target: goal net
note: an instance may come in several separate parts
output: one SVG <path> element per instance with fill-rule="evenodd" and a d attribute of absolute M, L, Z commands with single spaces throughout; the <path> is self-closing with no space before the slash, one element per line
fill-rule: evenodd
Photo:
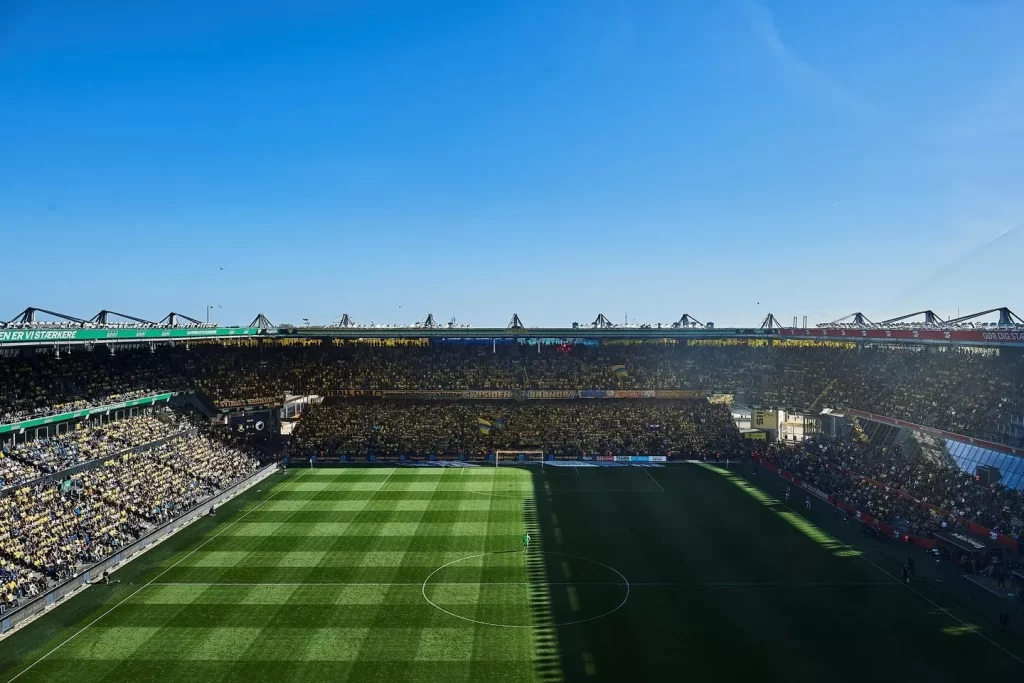
<path fill-rule="evenodd" d="M 544 450 L 537 450 L 524 449 L 522 450 L 499 450 L 495 452 L 495 466 L 500 466 L 500 464 L 512 464 L 522 462 L 543 463 L 544 457 Z"/>

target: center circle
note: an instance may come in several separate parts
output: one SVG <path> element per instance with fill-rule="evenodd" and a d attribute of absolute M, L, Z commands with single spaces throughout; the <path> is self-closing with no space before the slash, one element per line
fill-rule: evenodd
<path fill-rule="evenodd" d="M 427 603 L 444 613 L 467 622 L 501 628 L 546 628 L 585 623 L 605 617 L 622 608 L 629 599 L 630 583 L 621 572 L 599 561 L 566 553 L 532 550 L 528 552 L 514 551 L 492 551 L 456 559 L 433 570 L 422 583 L 422 594 Z M 548 580 L 549 573 L 559 578 Z M 496 580 L 487 580 L 489 574 Z"/>

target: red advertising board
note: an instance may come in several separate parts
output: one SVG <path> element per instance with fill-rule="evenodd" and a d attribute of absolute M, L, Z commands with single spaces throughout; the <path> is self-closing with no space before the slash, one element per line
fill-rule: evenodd
<path fill-rule="evenodd" d="M 976 342 L 988 344 L 1017 344 L 1024 345 L 1024 330 L 950 330 L 928 329 L 859 329 L 837 328 L 783 328 L 778 330 L 778 335 L 782 337 L 803 337 L 835 339 L 841 341 L 872 340 L 883 340 L 887 339 L 913 341 L 951 342 Z"/>

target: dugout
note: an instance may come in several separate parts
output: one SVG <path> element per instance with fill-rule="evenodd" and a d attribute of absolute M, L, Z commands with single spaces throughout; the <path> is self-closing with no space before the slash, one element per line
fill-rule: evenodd
<path fill-rule="evenodd" d="M 971 571 L 977 571 L 983 569 L 993 562 L 999 562 L 1005 566 L 1006 558 L 1006 547 L 988 537 L 978 535 L 962 530 L 941 532 L 934 534 L 937 546 L 942 553 L 956 557 L 968 557 Z"/>

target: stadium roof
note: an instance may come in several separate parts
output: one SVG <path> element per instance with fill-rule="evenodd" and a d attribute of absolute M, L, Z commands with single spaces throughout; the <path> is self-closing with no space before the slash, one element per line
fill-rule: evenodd
<path fill-rule="evenodd" d="M 828 323 L 816 323 L 815 328 L 858 329 L 889 329 L 922 328 L 947 330 L 983 327 L 1024 329 L 1024 319 L 1007 307 L 998 307 L 943 321 L 932 309 L 908 313 L 875 323 L 866 314 L 858 311 Z M 182 313 L 172 311 L 156 322 L 140 316 L 103 309 L 88 319 L 53 310 L 29 306 L 6 322 L 0 322 L 0 327 L 31 327 L 35 326 L 81 328 L 158 327 L 174 328 L 183 327 L 218 327 L 216 323 L 205 322 Z M 439 323 L 431 312 L 413 324 L 359 324 L 346 312 L 326 326 L 305 324 L 295 329 L 343 328 L 348 329 L 466 329 L 489 330 L 496 328 L 479 328 L 465 324 L 456 324 L 454 316 L 447 324 Z M 586 326 L 602 329 L 630 329 L 703 328 L 714 329 L 714 323 L 704 323 L 686 312 L 672 323 L 645 323 L 617 324 L 600 312 L 591 323 L 584 325 L 573 322 L 570 329 L 579 329 Z M 786 329 L 771 312 L 757 326 L 766 329 Z M 263 313 L 258 313 L 248 327 L 270 328 L 274 327 Z M 517 312 L 513 314 L 505 329 L 527 329 Z M 998 313 L 998 323 L 975 322 L 978 318 Z M 40 314 L 58 319 L 54 321 L 40 321 Z M 923 316 L 922 322 L 906 322 L 918 316 Z M 537 330 L 560 330 L 569 328 L 533 328 Z"/>
<path fill-rule="evenodd" d="M 770 313 L 755 328 L 717 328 L 712 322 L 703 323 L 686 313 L 676 322 L 665 324 L 616 324 L 600 313 L 590 324 L 572 323 L 571 327 L 527 328 L 518 314 L 513 314 L 506 327 L 475 327 L 450 321 L 443 325 L 431 314 L 412 324 L 359 324 L 346 313 L 327 326 L 310 325 L 305 319 L 302 326 L 286 325 L 274 326 L 266 316 L 258 313 L 247 327 L 223 326 L 203 321 L 172 311 L 158 321 L 105 309 L 87 319 L 47 309 L 28 307 L 8 322 L 0 324 L 0 346 L 180 341 L 188 339 L 275 336 L 354 339 L 364 338 L 501 339 L 745 339 L 753 338 L 794 339 L 836 342 L 957 344 L 991 346 L 1024 346 L 1024 321 L 1008 308 L 994 308 L 943 322 L 929 309 L 875 323 L 861 312 L 816 327 L 785 327 Z M 976 322 L 979 317 L 998 314 L 998 322 Z M 904 322 L 915 316 L 924 316 L 925 323 Z M 57 320 L 41 320 L 39 316 L 48 316 Z"/>

